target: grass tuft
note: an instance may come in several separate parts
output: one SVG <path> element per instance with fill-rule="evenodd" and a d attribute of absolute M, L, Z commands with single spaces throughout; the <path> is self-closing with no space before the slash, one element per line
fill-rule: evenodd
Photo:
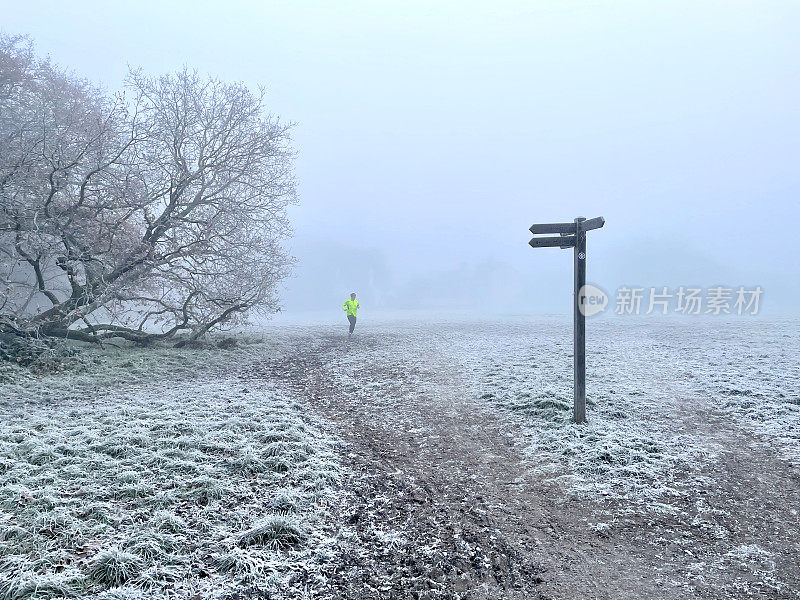
<path fill-rule="evenodd" d="M 112 587 L 117 587 L 137 577 L 142 569 L 141 559 L 135 555 L 116 548 L 102 551 L 93 559 L 88 571 L 89 577 L 97 583 Z"/>
<path fill-rule="evenodd" d="M 76 572 L 70 572 L 57 575 L 38 575 L 29 573 L 0 575 L 0 600 L 44 600 L 56 598 L 69 598 L 77 596 L 83 586 L 82 578 Z"/>
<path fill-rule="evenodd" d="M 21 540 L 32 535 L 29 531 L 17 525 L 12 525 L 3 529 L 0 533 L 0 541 Z"/>
<path fill-rule="evenodd" d="M 198 503 L 204 505 L 214 500 L 222 499 L 226 494 L 226 489 L 222 482 L 217 478 L 213 478 L 205 475 L 201 475 L 192 479 L 187 480 L 184 485 L 183 497 L 193 500 Z"/>
<path fill-rule="evenodd" d="M 275 515 L 261 521 L 240 535 L 237 541 L 238 545 L 244 547 L 258 545 L 273 549 L 284 549 L 301 544 L 304 538 L 303 532 L 296 521 L 281 515 Z"/>
<path fill-rule="evenodd" d="M 283 514 L 296 513 L 299 509 L 300 502 L 297 494 L 286 491 L 284 491 L 277 494 L 270 500 L 269 505 L 270 510 Z"/>
<path fill-rule="evenodd" d="M 183 575 L 182 570 L 174 565 L 154 564 L 141 572 L 136 581 L 138 585 L 146 590 L 153 590 L 160 587 L 166 583 L 172 583 L 179 580 Z"/>
<path fill-rule="evenodd" d="M 236 579 L 248 581 L 254 580 L 263 577 L 265 572 L 265 564 L 262 557 L 245 549 L 233 548 L 230 551 L 213 556 L 213 564 L 220 572 L 232 575 Z"/>
<path fill-rule="evenodd" d="M 149 529 L 145 529 L 137 532 L 126 541 L 124 545 L 125 550 L 137 555 L 149 562 L 160 560 L 168 554 L 177 550 L 181 547 L 181 543 L 177 537 L 169 534 L 162 533 Z"/>
<path fill-rule="evenodd" d="M 177 534 L 184 534 L 188 529 L 186 522 L 180 517 L 167 511 L 158 511 L 153 517 L 152 523 L 157 530 L 161 532 Z"/>

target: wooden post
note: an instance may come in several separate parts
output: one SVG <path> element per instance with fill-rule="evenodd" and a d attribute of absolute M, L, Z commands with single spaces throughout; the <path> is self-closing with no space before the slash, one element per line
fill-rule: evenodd
<path fill-rule="evenodd" d="M 534 224 L 529 229 L 534 236 L 528 243 L 533 248 L 544 247 L 574 248 L 573 347 L 574 395 L 574 423 L 586 423 L 586 413 L 585 402 L 586 398 L 585 371 L 586 356 L 585 351 L 585 305 L 586 265 L 586 232 L 603 227 L 605 223 L 603 216 L 587 220 L 583 217 L 578 217 L 571 223 L 556 223 Z M 560 234 L 560 237 L 535 237 L 539 234 Z"/>
<path fill-rule="evenodd" d="M 575 218 L 576 234 L 574 252 L 574 321 L 573 325 L 574 389 L 574 423 L 586 423 L 585 398 L 585 340 L 584 289 L 586 282 L 586 232 L 582 225 L 586 219 L 582 217 Z"/>

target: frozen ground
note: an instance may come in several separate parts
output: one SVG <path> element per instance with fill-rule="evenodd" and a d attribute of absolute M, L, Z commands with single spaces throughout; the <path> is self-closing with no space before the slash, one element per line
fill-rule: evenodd
<path fill-rule="evenodd" d="M 242 365 L 276 349 L 261 343 L 233 350 L 139 350 L 89 353 L 76 371 L 38 378 L 6 365 L 1 374 L 0 475 L 0 598 L 11 600 L 79 596 L 89 598 L 173 598 L 295 597 L 301 586 L 315 579 L 330 542 L 322 528 L 340 478 L 340 469 L 330 441 L 277 381 L 241 382 Z"/>
<path fill-rule="evenodd" d="M 354 339 L 347 341 L 344 326 L 268 326 L 259 340 L 232 350 L 147 350 L 87 353 L 81 371 L 38 378 L 17 369 L 0 372 L 3 419 L 0 425 L 0 598 L 51 597 L 70 594 L 95 597 L 461 598 L 800 598 L 800 325 L 795 321 L 733 320 L 681 321 L 625 320 L 590 321 L 588 340 L 588 426 L 571 425 L 571 344 L 569 320 L 555 319 L 369 321 L 364 314 Z"/>

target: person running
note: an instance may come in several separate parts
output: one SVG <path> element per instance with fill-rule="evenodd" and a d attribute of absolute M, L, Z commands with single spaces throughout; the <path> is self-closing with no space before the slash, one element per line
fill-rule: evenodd
<path fill-rule="evenodd" d="M 351 293 L 350 298 L 344 302 L 343 306 L 343 310 L 345 310 L 350 324 L 349 331 L 349 336 L 352 336 L 356 323 L 356 319 L 357 311 L 360 305 L 356 299 L 356 293 Z"/>

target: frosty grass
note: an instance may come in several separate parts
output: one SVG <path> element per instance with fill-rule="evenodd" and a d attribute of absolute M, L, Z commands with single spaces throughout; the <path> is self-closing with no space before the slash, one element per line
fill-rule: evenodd
<path fill-rule="evenodd" d="M 716 440 L 703 413 L 724 414 L 727 425 L 752 433 L 775 449 L 780 457 L 800 469 L 800 324 L 797 320 L 777 321 L 723 317 L 690 319 L 624 318 L 590 319 L 587 326 L 587 425 L 576 427 L 571 423 L 573 402 L 572 343 L 571 320 L 559 317 L 400 322 L 384 324 L 362 335 L 378 338 L 378 343 L 354 344 L 346 354 L 331 358 L 328 375 L 374 403 L 387 395 L 426 394 L 433 398 L 442 393 L 461 394 L 506 417 L 522 429 L 522 445 L 532 473 L 541 480 L 562 486 L 573 496 L 622 500 L 630 510 L 675 511 L 674 500 L 692 495 L 692 489 L 707 485 L 701 468 L 719 452 L 725 440 Z M 375 363 L 394 366 L 403 378 L 385 382 L 363 366 Z"/>
<path fill-rule="evenodd" d="M 465 374 L 479 398 L 507 409 L 524 428 L 526 451 L 534 473 L 564 483 L 575 496 L 618 498 L 656 510 L 672 510 L 668 500 L 704 483 L 700 467 L 720 450 L 711 430 L 700 426 L 697 415 L 707 411 L 722 413 L 729 426 L 751 432 L 773 447 L 781 457 L 800 469 L 800 326 L 799 322 L 735 319 L 657 320 L 623 318 L 589 321 L 587 341 L 587 426 L 572 426 L 572 373 L 570 324 L 558 319 L 483 325 L 482 336 L 468 335 L 453 342 L 461 347 Z"/>
<path fill-rule="evenodd" d="M 229 351 L 140 350 L 92 352 L 82 371 L 39 377 L 4 364 L 0 370 L 0 551 L 0 600 L 68 596 L 95 598 L 225 597 L 233 590 L 249 589 L 272 593 L 277 599 L 294 572 L 312 573 L 332 555 L 331 540 L 322 533 L 342 472 L 330 437 L 317 426 L 303 402 L 273 382 L 236 378 L 244 363 L 294 352 L 340 330 L 301 328 L 282 337 L 270 332 L 269 342 Z M 407 394 L 459 393 L 518 424 L 531 473 L 578 496 L 622 501 L 626 510 L 674 512 L 693 487 L 706 485 L 700 468 L 724 443 L 698 414 L 707 411 L 770 445 L 795 468 L 800 464 L 800 328 L 796 321 L 733 320 L 647 321 L 594 320 L 588 326 L 588 425 L 571 425 L 572 381 L 570 322 L 555 319 L 364 324 L 346 353 L 331 347 L 324 371 L 364 401 L 377 402 Z M 736 552 L 748 558 L 759 550 L 744 546 Z M 367 364 L 359 380 L 346 375 Z M 394 367 L 388 382 L 385 365 Z"/>
<path fill-rule="evenodd" d="M 226 597 L 233 589 L 278 594 L 283 582 L 298 570 L 313 571 L 328 542 L 317 527 L 334 495 L 340 472 L 330 439 L 307 418 L 295 400 L 273 384 L 238 379 L 225 368 L 252 360 L 253 346 L 243 350 L 160 350 L 92 351 L 77 372 L 40 377 L 6 364 L 0 365 L 0 569 L 0 600 L 81 596 L 91 598 Z"/>

